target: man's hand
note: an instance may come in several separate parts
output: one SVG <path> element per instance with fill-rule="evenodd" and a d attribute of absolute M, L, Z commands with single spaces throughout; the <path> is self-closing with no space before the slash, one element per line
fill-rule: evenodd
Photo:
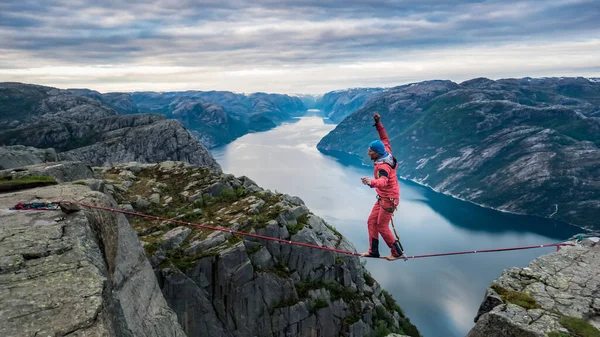
<path fill-rule="evenodd" d="M 371 179 L 367 177 L 362 177 L 361 180 L 364 185 L 370 185 L 371 181 Z"/>
<path fill-rule="evenodd" d="M 380 115 L 377 113 L 376 112 L 373 116 L 373 118 L 375 122 L 376 123 L 380 121 Z"/>

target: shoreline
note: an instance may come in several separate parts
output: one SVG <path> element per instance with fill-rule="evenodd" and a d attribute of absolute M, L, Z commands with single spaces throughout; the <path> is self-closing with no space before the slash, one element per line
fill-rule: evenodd
<path fill-rule="evenodd" d="M 571 223 L 560 220 L 553 219 L 549 217 L 544 217 L 536 215 L 504 210 L 480 204 L 464 198 L 454 195 L 450 193 L 437 190 L 428 184 L 411 178 L 407 178 L 406 176 L 398 175 L 398 178 L 405 182 L 409 182 L 429 189 L 434 192 L 451 198 L 472 204 L 479 207 L 513 215 L 533 217 L 543 219 L 555 221 L 580 229 L 586 233 L 592 233 L 596 230 L 592 228 L 587 228 Z M 365 168 L 370 168 L 373 166 L 366 165 L 355 155 L 333 150 L 334 151 L 322 151 L 317 145 L 317 150 L 324 155 L 329 156 L 338 161 L 348 160 L 343 164 L 350 166 Z M 339 153 L 339 156 L 335 155 Z"/>

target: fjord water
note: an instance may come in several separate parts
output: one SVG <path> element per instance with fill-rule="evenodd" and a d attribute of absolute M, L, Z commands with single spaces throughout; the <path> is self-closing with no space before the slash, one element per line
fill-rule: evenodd
<path fill-rule="evenodd" d="M 296 122 L 284 124 L 270 131 L 246 135 L 225 146 L 211 151 L 226 173 L 248 176 L 264 188 L 300 197 L 313 212 L 334 226 L 362 252 L 368 248 L 366 219 L 375 201 L 375 191 L 361 184 L 361 176 L 372 176 L 372 168 L 353 166 L 322 154 L 316 148 L 317 142 L 336 126 L 315 115 L 298 118 Z M 536 257 L 554 251 L 554 247 L 528 250 L 423 258 L 404 261 L 367 260 L 366 267 L 381 285 L 392 294 L 407 315 L 425 337 L 453 336 L 465 336 L 470 329 L 487 287 L 508 267 L 524 267 Z M 406 181 L 401 181 L 401 201 L 394 220 L 406 252 L 411 255 L 543 244 L 564 240 L 579 232 L 577 228 L 549 220 L 509 214 L 484 208 L 437 193 L 428 188 Z M 378 134 L 370 124 L 364 128 L 372 128 L 374 140 Z M 384 254 L 390 253 L 381 239 Z"/>

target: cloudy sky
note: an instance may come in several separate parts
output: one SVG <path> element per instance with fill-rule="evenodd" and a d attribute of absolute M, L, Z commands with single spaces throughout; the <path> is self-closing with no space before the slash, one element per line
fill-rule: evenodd
<path fill-rule="evenodd" d="M 490 78 L 560 76 L 600 77 L 600 0 L 483 1 L 393 0 L 298 0 L 284 1 L 262 0 L 168 0 L 152 1 L 130 0 L 1 0 L 0 5 L 0 81 L 14 81 L 47 85 L 63 88 L 84 87 L 100 91 L 175 90 L 229 90 L 239 92 L 322 93 L 332 90 L 363 86 L 391 86 L 429 79 L 447 79 L 459 81 L 481 76 Z"/>

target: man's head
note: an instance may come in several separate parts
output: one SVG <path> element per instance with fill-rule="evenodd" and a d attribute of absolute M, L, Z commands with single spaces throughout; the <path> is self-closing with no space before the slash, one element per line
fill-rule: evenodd
<path fill-rule="evenodd" d="M 372 141 L 369 146 L 368 153 L 368 154 L 371 160 L 375 160 L 385 155 L 386 153 L 385 147 L 383 143 L 379 140 Z"/>

